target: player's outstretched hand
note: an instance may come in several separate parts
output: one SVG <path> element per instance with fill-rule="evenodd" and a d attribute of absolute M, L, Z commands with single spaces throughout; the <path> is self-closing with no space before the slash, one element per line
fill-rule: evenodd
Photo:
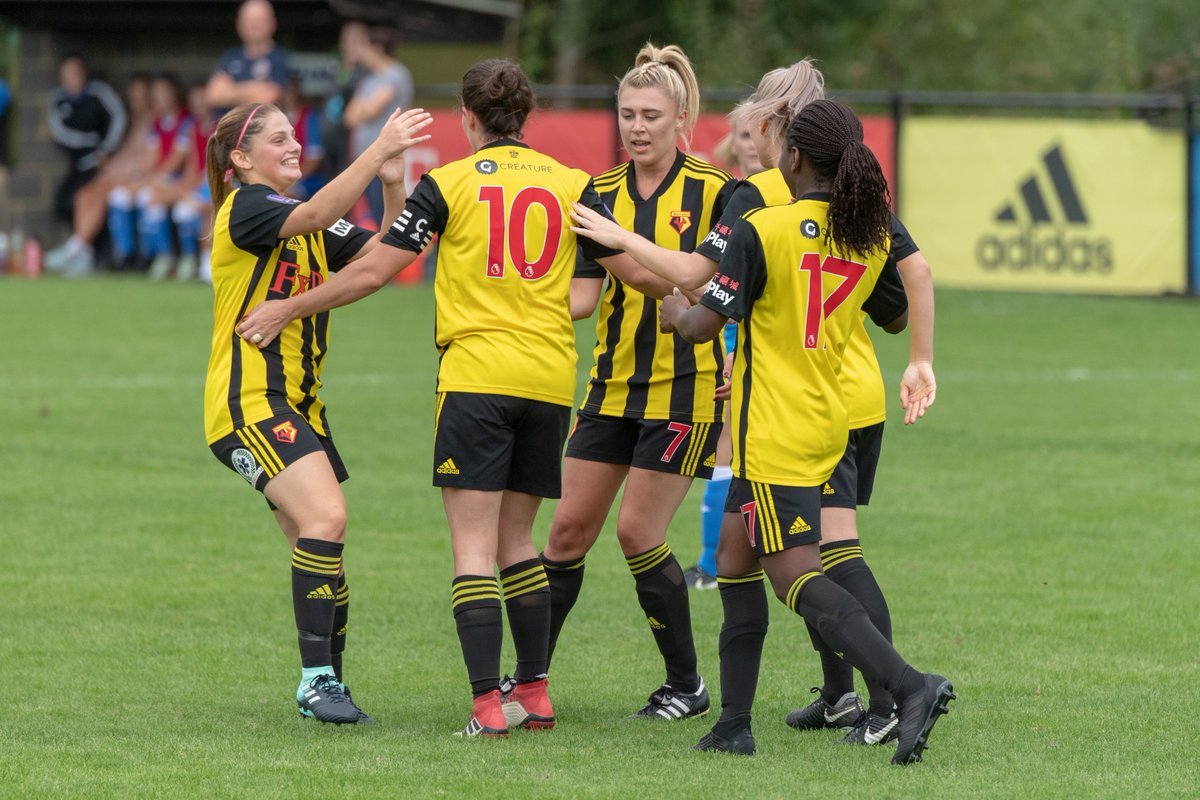
<path fill-rule="evenodd" d="M 730 399 L 731 391 L 730 377 L 731 377 L 735 354 L 733 351 L 726 354 L 722 373 L 724 381 L 721 385 L 717 386 L 713 398 L 715 402 L 726 402 Z"/>
<path fill-rule="evenodd" d="M 621 245 L 622 238 L 626 231 L 616 223 L 584 205 L 574 202 L 569 212 L 575 225 L 571 227 L 572 232 L 590 239 L 605 247 L 613 249 L 626 249 Z"/>
<path fill-rule="evenodd" d="M 676 287 L 672 294 L 663 298 L 660 307 L 660 330 L 664 333 L 670 333 L 675 331 L 675 323 L 678 317 L 687 312 L 691 305 L 685 295 Z"/>
<path fill-rule="evenodd" d="M 905 412 L 904 424 L 909 425 L 914 423 L 923 416 L 928 408 L 934 404 L 936 397 L 936 381 L 932 366 L 929 362 L 921 361 L 910 363 L 903 374 L 900 390 L 901 401 Z"/>
<path fill-rule="evenodd" d="M 236 331 L 241 337 L 262 349 L 267 347 L 290 321 L 290 317 L 286 309 L 285 300 L 273 300 L 261 303 L 249 312 L 237 326 Z"/>
<path fill-rule="evenodd" d="M 432 123 L 432 116 L 419 107 L 402 112 L 398 109 L 393 112 L 372 146 L 377 149 L 385 161 L 399 155 L 412 146 L 430 139 L 430 134 L 418 135 L 420 131 Z"/>

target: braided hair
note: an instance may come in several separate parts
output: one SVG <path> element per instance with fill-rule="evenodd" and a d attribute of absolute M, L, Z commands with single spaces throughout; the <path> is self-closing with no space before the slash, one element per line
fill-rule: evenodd
<path fill-rule="evenodd" d="M 889 192 L 882 170 L 875 156 L 865 144 L 862 124 L 850 108 L 838 102 L 822 99 L 808 104 L 792 121 L 787 132 L 787 147 L 799 150 L 813 166 L 818 178 L 832 183 L 826 239 L 836 252 L 868 254 L 886 247 L 890 225 Z"/>

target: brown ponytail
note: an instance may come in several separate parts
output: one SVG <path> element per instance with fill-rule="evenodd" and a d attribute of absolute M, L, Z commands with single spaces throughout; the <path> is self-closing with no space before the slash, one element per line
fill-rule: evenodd
<path fill-rule="evenodd" d="M 529 115 L 535 107 L 535 99 L 529 80 L 518 65 L 506 59 L 491 59 L 475 63 L 463 76 L 460 97 L 463 107 L 469 109 L 477 117 L 491 138 L 522 138 L 524 126 Z"/>
<path fill-rule="evenodd" d="M 231 153 L 236 149 L 246 150 L 250 148 L 256 135 L 261 132 L 266 118 L 273 112 L 282 113 L 274 104 L 245 103 L 236 107 L 221 117 L 206 145 L 206 170 L 214 216 L 220 208 L 228 194 L 229 178 L 236 174 L 231 161 Z"/>

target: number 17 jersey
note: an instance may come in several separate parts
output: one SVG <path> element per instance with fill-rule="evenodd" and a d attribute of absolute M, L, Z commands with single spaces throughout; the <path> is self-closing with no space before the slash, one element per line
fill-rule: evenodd
<path fill-rule="evenodd" d="M 517 141 L 502 139 L 484 146 L 471 156 L 434 169 L 422 177 L 402 213 L 382 240 L 384 244 L 416 252 L 424 250 L 434 234 L 440 234 L 435 282 L 436 310 L 436 342 L 441 354 L 437 391 L 499 394 L 569 406 L 573 403 L 577 358 L 568 296 L 579 245 L 593 259 L 617 252 L 578 238 L 570 231 L 569 204 L 578 201 L 604 214 L 603 206 L 586 172 L 569 168 Z"/>

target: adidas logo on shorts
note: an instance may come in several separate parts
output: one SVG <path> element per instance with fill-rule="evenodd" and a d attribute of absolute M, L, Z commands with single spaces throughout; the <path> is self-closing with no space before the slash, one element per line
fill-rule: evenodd
<path fill-rule="evenodd" d="M 715 451 L 703 461 L 703 466 L 708 467 L 715 467 L 716 461 L 716 456 Z"/>
<path fill-rule="evenodd" d="M 436 469 L 437 474 L 446 474 L 457 475 L 461 474 L 460 470 L 456 466 L 452 458 L 448 458 L 440 465 Z"/>
<path fill-rule="evenodd" d="M 334 600 L 334 594 L 327 583 L 322 585 L 307 594 L 307 599 L 313 599 L 322 600 L 326 599 L 330 600 Z"/>
<path fill-rule="evenodd" d="M 824 485 L 822 493 L 824 495 L 831 495 L 835 494 L 835 491 L 827 481 Z"/>
<path fill-rule="evenodd" d="M 797 534 L 807 532 L 811 530 L 812 526 L 805 521 L 802 517 L 798 516 L 793 522 L 789 530 L 789 534 Z"/>

